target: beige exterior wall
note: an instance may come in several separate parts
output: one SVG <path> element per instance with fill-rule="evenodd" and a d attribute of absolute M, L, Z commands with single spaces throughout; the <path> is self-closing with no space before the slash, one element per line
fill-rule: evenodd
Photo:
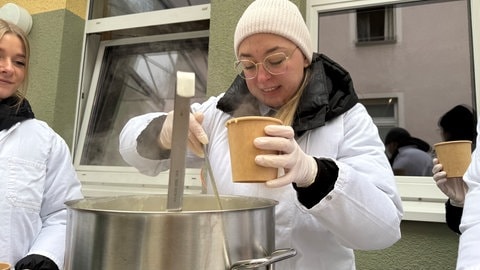
<path fill-rule="evenodd" d="M 86 9 L 88 0 L 50 0 L 46 1 L 28 0 L 0 0 L 0 7 L 7 3 L 14 3 L 25 8 L 32 14 L 45 13 L 51 11 L 60 10 L 64 9 L 69 11 L 84 19 L 86 14 Z"/>

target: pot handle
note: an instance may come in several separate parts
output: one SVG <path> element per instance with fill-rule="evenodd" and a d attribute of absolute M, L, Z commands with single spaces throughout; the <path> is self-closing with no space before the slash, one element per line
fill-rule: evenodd
<path fill-rule="evenodd" d="M 283 249 L 278 249 L 276 250 L 269 256 L 262 258 L 238 261 L 232 264 L 230 269 L 232 270 L 243 269 L 254 269 L 260 267 L 269 265 L 282 260 L 290 258 L 296 255 L 296 250 L 292 248 L 287 248 Z"/>

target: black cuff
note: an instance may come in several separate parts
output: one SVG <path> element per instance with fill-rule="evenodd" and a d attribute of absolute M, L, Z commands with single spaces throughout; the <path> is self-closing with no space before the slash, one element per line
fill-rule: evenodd
<path fill-rule="evenodd" d="M 461 218 L 463 213 L 463 207 L 458 207 L 454 206 L 450 203 L 449 199 L 445 204 L 446 215 L 445 216 L 448 227 L 453 231 L 459 234 L 461 234 L 459 227 L 461 222 Z"/>
<path fill-rule="evenodd" d="M 153 119 L 141 133 L 137 138 L 137 151 L 142 157 L 153 160 L 158 160 L 165 159 L 169 158 L 170 154 L 170 150 L 162 149 L 158 146 L 157 140 L 162 128 L 166 118 L 166 114 L 159 117 L 154 119 Z"/>
<path fill-rule="evenodd" d="M 32 254 L 25 257 L 16 263 L 15 268 L 16 269 L 45 270 L 59 270 L 58 266 L 52 260 L 47 257 L 41 255 L 33 254 Z"/>
<path fill-rule="evenodd" d="M 318 172 L 314 182 L 310 186 L 303 188 L 298 186 L 293 182 L 293 186 L 297 192 L 297 198 L 303 205 L 309 209 L 320 202 L 329 192 L 333 190 L 335 184 L 338 177 L 338 168 L 334 161 L 328 159 L 320 158 L 314 158 L 317 164 L 318 168 Z"/>

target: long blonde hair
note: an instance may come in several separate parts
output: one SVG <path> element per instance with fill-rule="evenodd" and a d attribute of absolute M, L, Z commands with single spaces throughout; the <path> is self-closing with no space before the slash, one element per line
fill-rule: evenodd
<path fill-rule="evenodd" d="M 24 80 L 20 87 L 14 94 L 17 97 L 18 101 L 17 105 L 21 104 L 25 98 L 28 81 L 29 60 L 30 54 L 30 45 L 26 33 L 22 29 L 17 26 L 2 19 L 0 19 L 0 40 L 7 34 L 12 34 L 18 37 L 21 41 L 24 47 L 25 55 L 25 64 L 24 69 L 25 75 Z"/>
<path fill-rule="evenodd" d="M 308 67 L 305 71 L 305 74 L 302 83 L 299 88 L 298 90 L 292 98 L 277 111 L 274 117 L 279 119 L 282 120 L 283 124 L 286 125 L 290 126 L 292 125 L 299 102 L 305 88 L 308 80 L 310 76 L 310 70 Z"/>

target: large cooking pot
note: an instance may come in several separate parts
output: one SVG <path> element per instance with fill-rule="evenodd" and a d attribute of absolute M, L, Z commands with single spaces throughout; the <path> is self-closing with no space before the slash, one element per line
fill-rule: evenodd
<path fill-rule="evenodd" d="M 283 249 L 275 250 L 275 224 L 274 209 L 277 202 L 269 199 L 237 196 L 220 196 L 221 210 L 215 195 L 184 195 L 182 211 L 166 211 L 167 195 L 142 195 L 101 198 L 91 198 L 67 202 L 68 216 L 65 270 L 148 270 L 173 269 L 177 270 L 200 269 L 217 270 L 234 269 L 273 269 L 273 263 L 294 256 L 297 252 L 293 249 Z"/>

